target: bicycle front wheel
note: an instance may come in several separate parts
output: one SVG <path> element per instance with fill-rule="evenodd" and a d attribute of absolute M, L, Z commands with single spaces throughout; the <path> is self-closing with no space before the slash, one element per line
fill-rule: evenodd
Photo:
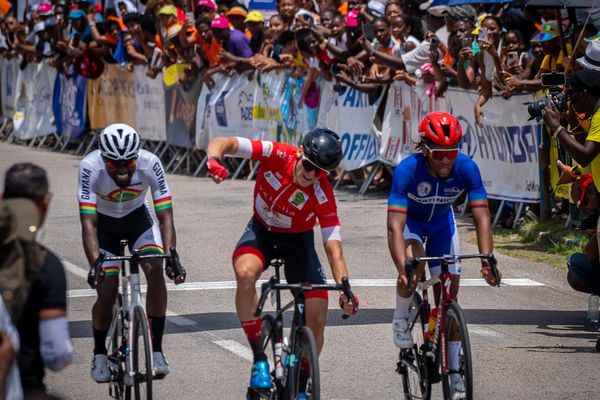
<path fill-rule="evenodd" d="M 446 350 L 446 354 L 448 365 L 448 371 L 442 374 L 442 379 L 444 395 L 444 399 L 452 399 L 453 395 L 451 385 L 452 374 L 458 373 L 464 385 L 464 395 L 459 397 L 469 400 L 473 400 L 473 386 L 472 363 L 471 350 L 467 327 L 462 310 L 455 301 L 448 303 L 445 313 L 446 318 L 445 323 L 445 338 L 446 342 L 442 348 Z M 458 352 L 458 370 L 452 369 L 448 355 L 450 352 L 450 342 L 458 342 L 459 347 Z"/>
<path fill-rule="evenodd" d="M 304 392 L 310 400 L 320 400 L 320 378 L 316 342 L 313 334 L 309 327 L 303 326 L 296 329 L 294 338 L 292 341 L 293 348 L 288 357 L 288 378 L 289 400 L 296 400 L 300 393 Z"/>
<path fill-rule="evenodd" d="M 125 397 L 125 386 L 124 381 L 125 361 L 124 350 L 126 346 L 127 339 L 123 324 L 123 314 L 120 309 L 122 305 L 122 297 L 119 292 L 117 299 L 113 307 L 113 320 L 110 327 L 109 361 L 109 365 L 111 369 L 111 380 L 109 388 L 109 392 L 110 396 L 117 400 L 123 400 Z"/>
<path fill-rule="evenodd" d="M 402 380 L 405 400 L 422 399 L 430 399 L 430 394 L 431 384 L 428 379 L 427 368 L 427 348 L 428 344 L 425 339 L 424 334 L 425 313 L 422 304 L 422 300 L 418 293 L 414 293 L 410 305 L 409 324 L 414 344 L 411 349 L 401 349 L 396 371 L 402 376 Z"/>
<path fill-rule="evenodd" d="M 133 380 L 134 384 L 134 392 L 135 400 L 152 400 L 152 381 L 153 377 L 152 364 L 152 350 L 147 321 L 144 310 L 141 306 L 136 306 L 134 309 L 132 323 L 133 328 L 132 337 L 132 354 L 133 358 L 132 366 L 134 374 Z"/>

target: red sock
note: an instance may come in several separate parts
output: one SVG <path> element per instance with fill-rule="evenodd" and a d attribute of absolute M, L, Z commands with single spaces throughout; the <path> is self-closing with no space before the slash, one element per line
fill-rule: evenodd
<path fill-rule="evenodd" d="M 255 359 L 258 357 L 255 357 L 264 353 L 262 345 L 261 328 L 261 322 L 259 318 L 248 321 L 240 321 L 243 329 L 247 337 L 249 343 L 252 349 Z"/>

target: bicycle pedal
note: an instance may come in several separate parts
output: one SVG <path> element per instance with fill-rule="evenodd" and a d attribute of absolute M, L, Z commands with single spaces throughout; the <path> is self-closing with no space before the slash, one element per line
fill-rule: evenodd
<path fill-rule="evenodd" d="M 164 374 L 155 374 L 153 378 L 153 380 L 162 380 L 168 375 Z"/>

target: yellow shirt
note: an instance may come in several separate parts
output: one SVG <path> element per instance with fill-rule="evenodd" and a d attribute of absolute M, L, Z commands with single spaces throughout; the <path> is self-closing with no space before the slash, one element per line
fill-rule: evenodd
<path fill-rule="evenodd" d="M 544 71 L 549 71 L 556 72 L 558 64 L 563 66 L 562 70 L 565 70 L 569 62 L 569 58 L 572 52 L 572 47 L 570 43 L 567 43 L 566 47 L 567 49 L 567 53 L 569 57 L 565 57 L 562 49 L 556 58 L 550 54 L 545 55 L 543 59 L 541 64 L 540 69 Z"/>
<path fill-rule="evenodd" d="M 600 142 L 600 109 L 594 113 L 592 118 L 591 123 L 590 129 L 586 140 L 596 142 Z M 600 154 L 592 160 L 591 165 L 593 180 L 596 187 L 599 192 L 600 190 Z"/>

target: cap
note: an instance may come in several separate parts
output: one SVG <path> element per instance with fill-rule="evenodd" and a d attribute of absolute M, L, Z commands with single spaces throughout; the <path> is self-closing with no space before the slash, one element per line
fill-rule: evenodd
<path fill-rule="evenodd" d="M 213 1 L 209 0 L 201 0 L 197 3 L 197 7 L 203 7 L 208 8 L 212 10 L 216 10 L 216 5 Z"/>
<path fill-rule="evenodd" d="M 248 12 L 243 8 L 239 6 L 234 6 L 227 12 L 227 16 L 240 16 L 246 18 L 248 14 Z"/>
<path fill-rule="evenodd" d="M 577 58 L 577 63 L 584 68 L 600 71 L 600 41 L 596 40 L 589 42 L 586 48 L 584 57 Z"/>
<path fill-rule="evenodd" d="M 169 5 L 171 4 L 163 6 L 158 12 L 157 15 L 171 15 L 177 17 L 177 8 L 173 5 Z"/>
<path fill-rule="evenodd" d="M 86 18 L 86 14 L 83 10 L 79 9 L 71 11 L 68 15 L 68 18 L 71 19 L 77 19 Z"/>
<path fill-rule="evenodd" d="M 29 241 L 33 241 L 40 225 L 40 213 L 38 208 L 32 200 L 25 198 L 11 198 L 9 199 L 5 199 L 0 203 L 7 207 L 10 212 L 14 217 L 11 222 L 11 231 L 17 234 L 19 238 Z"/>
<path fill-rule="evenodd" d="M 452 6 L 447 8 L 446 13 L 450 16 L 459 20 L 464 21 L 475 21 L 477 17 L 477 13 L 474 7 L 469 4 L 464 4 L 466 5 Z"/>
<path fill-rule="evenodd" d="M 52 15 L 53 8 L 51 3 L 45 2 L 43 2 L 38 5 L 37 9 L 37 13 L 41 16 L 45 16 Z"/>
<path fill-rule="evenodd" d="M 227 17 L 221 16 L 219 16 L 214 18 L 211 22 L 211 28 L 214 29 L 229 29 L 229 21 Z"/>
<path fill-rule="evenodd" d="M 385 5 L 383 2 L 376 0 L 370 0 L 372 1 L 368 1 L 367 6 L 370 11 L 376 16 L 384 16 L 385 14 Z"/>
<path fill-rule="evenodd" d="M 544 24 L 540 30 L 540 32 L 531 40 L 538 41 L 545 41 L 553 39 L 559 37 L 558 28 L 556 22 L 549 22 Z"/>
<path fill-rule="evenodd" d="M 255 22 L 257 23 L 264 22 L 264 16 L 258 11 L 250 11 L 247 15 L 245 19 L 245 22 Z"/>
<path fill-rule="evenodd" d="M 568 87 L 573 89 L 582 91 L 583 90 L 587 91 L 595 96 L 600 96 L 600 70 L 588 69 L 578 70 L 576 73 L 567 76 L 566 81 Z"/>
<path fill-rule="evenodd" d="M 346 15 L 346 26 L 351 28 L 358 27 L 359 25 L 359 18 L 358 20 L 359 14 L 359 10 L 355 9 L 351 10 L 350 9 Z"/>
<path fill-rule="evenodd" d="M 580 196 L 578 206 L 582 206 L 584 203 L 587 188 L 592 184 L 593 184 L 593 178 L 591 173 L 581 175 L 577 182 L 580 194 Z"/>

